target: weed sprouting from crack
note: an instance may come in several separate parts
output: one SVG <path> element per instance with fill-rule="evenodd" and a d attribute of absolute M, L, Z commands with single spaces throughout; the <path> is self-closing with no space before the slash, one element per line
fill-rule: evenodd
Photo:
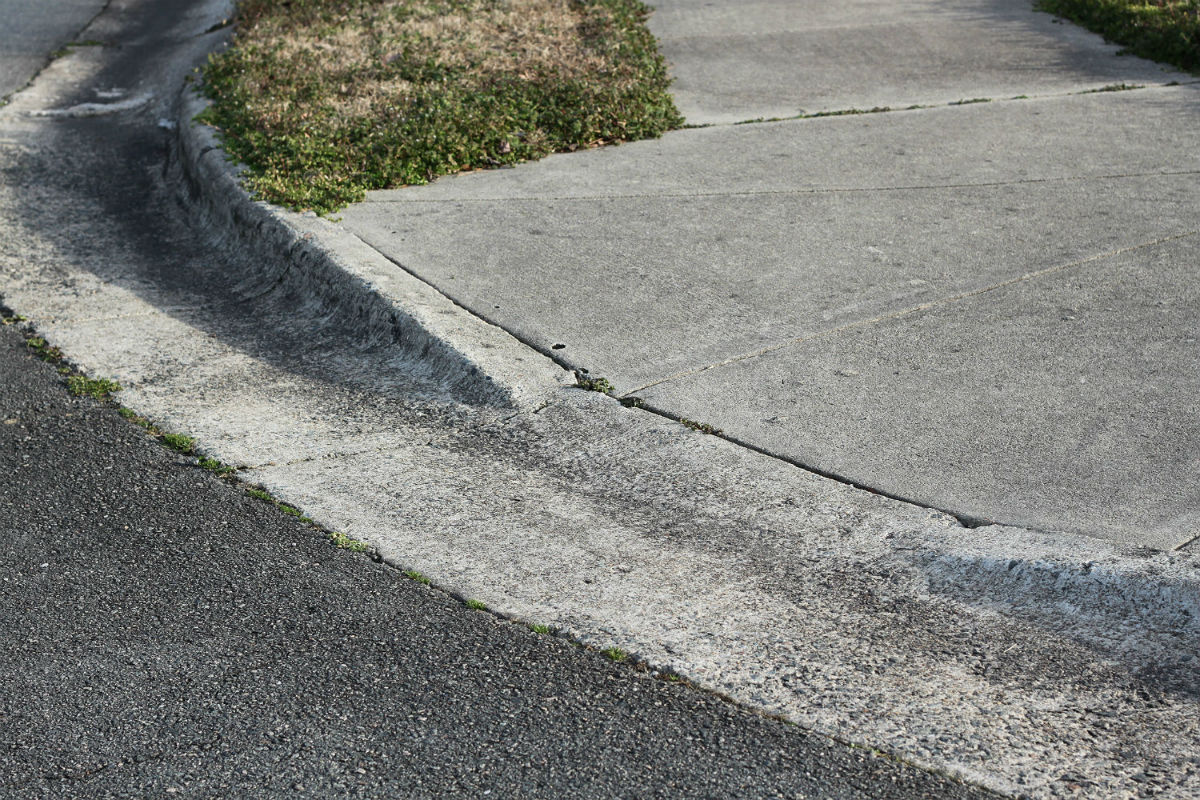
<path fill-rule="evenodd" d="M 577 386 L 585 390 L 597 392 L 608 395 L 613 395 L 615 392 L 615 388 L 605 377 L 597 377 L 591 376 L 582 371 L 576 371 Z"/>
<path fill-rule="evenodd" d="M 715 435 L 722 435 L 724 431 L 708 423 L 699 422 L 685 418 L 680 418 L 678 422 L 689 428 L 706 434 Z"/>
<path fill-rule="evenodd" d="M 369 550 L 369 546 L 365 543 L 359 540 L 354 539 L 341 532 L 333 531 L 329 533 L 330 540 L 339 548 L 348 550 L 358 553 L 364 553 Z"/>
<path fill-rule="evenodd" d="M 404 576 L 416 582 L 427 586 L 431 584 L 430 579 L 418 571 L 409 569 L 402 572 Z"/>
<path fill-rule="evenodd" d="M 646 409 L 646 404 L 642 398 L 634 396 L 628 396 L 620 399 L 620 404 L 627 408 Z"/>
<path fill-rule="evenodd" d="M 247 495 L 268 503 L 274 504 L 274 499 L 269 493 L 264 490 L 251 487 L 246 489 L 246 493 Z"/>
<path fill-rule="evenodd" d="M 44 338 L 35 336 L 26 337 L 25 344 L 33 350 L 37 357 L 44 361 L 51 363 L 57 363 L 62 361 L 64 357 L 62 352 L 57 346 L 50 346 Z"/>
<path fill-rule="evenodd" d="M 744 120 L 733 123 L 735 125 L 743 125 L 813 119 L 828 117 L 849 116 L 882 113 L 893 111 L 890 106 L 878 106 L 867 109 L 861 108 L 853 108 L 823 111 L 810 113 L 803 111 L 791 116 L 763 117 Z M 913 105 L 904 110 L 911 110 L 923 107 L 918 105 Z"/>
<path fill-rule="evenodd" d="M 201 457 L 197 463 L 200 467 L 223 478 L 231 475 L 237 471 L 237 468 L 223 463 L 216 459 L 209 457 Z"/>
<path fill-rule="evenodd" d="M 58 373 L 65 376 L 68 391 L 75 396 L 87 396 L 99 401 L 105 401 L 122 388 L 115 380 L 104 378 L 92 378 L 78 372 L 65 362 L 65 356 L 59 347 L 50 345 L 45 338 L 34 335 L 26 336 L 25 343 L 39 359 L 55 366 Z M 24 317 L 13 316 L 5 318 L 5 324 L 13 324 L 20 321 L 24 321 Z"/>
<path fill-rule="evenodd" d="M 325 529 L 310 518 L 306 516 L 296 507 L 276 499 L 266 490 L 256 487 L 245 487 L 246 496 L 252 497 L 268 504 L 285 514 L 297 518 L 299 522 L 309 526 L 323 531 L 334 546 L 357 553 L 365 553 L 378 560 L 372 549 L 367 543 L 353 538 L 344 533 Z"/>
<path fill-rule="evenodd" d="M 961 99 L 957 101 L 950 102 L 946 105 L 953 106 L 958 106 L 992 102 L 992 98 L 971 98 L 969 99 Z"/>
<path fill-rule="evenodd" d="M 73 52 L 76 48 L 83 47 L 103 47 L 106 43 L 96 40 L 82 40 L 69 42 L 60 48 L 52 52 L 50 56 L 52 60 L 56 60 L 65 56 Z"/>
<path fill-rule="evenodd" d="M 81 375 L 70 375 L 67 379 L 67 388 L 74 396 L 89 396 L 97 400 L 104 400 L 121 389 L 120 385 L 111 379 L 103 378 L 91 378 Z"/>
<path fill-rule="evenodd" d="M 534 633 L 542 635 L 549 635 L 553 632 L 551 627 L 544 624 L 531 623 L 526 626 Z"/>
<path fill-rule="evenodd" d="M 174 433 L 163 433 L 161 436 L 162 441 L 171 449 L 183 454 L 191 454 L 194 449 L 195 440 L 191 437 L 182 434 Z"/>
<path fill-rule="evenodd" d="M 602 654 L 611 660 L 618 663 L 627 661 L 629 657 L 627 652 L 616 646 L 612 646 L 601 650 Z"/>
<path fill-rule="evenodd" d="M 488 611 L 486 604 L 481 601 L 474 599 L 467 599 L 465 602 L 466 607 L 475 610 L 484 611 Z"/>

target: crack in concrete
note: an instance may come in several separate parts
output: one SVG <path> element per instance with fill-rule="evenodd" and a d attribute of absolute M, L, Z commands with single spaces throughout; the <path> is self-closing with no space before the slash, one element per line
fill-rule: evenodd
<path fill-rule="evenodd" d="M 900 318 L 922 311 L 951 304 L 1010 286 L 1039 279 L 1056 273 L 1143 249 L 1153 247 L 1194 236 L 1200 233 L 1197 229 L 1127 246 L 1021 275 L 995 284 L 937 299 L 904 309 L 793 338 L 746 353 L 734 356 L 697 368 L 677 372 L 630 390 L 624 396 L 628 396 L 662 384 L 699 374 L 714 369 L 765 355 L 789 347 L 838 333 Z"/>
<path fill-rule="evenodd" d="M 1022 94 L 1009 97 L 988 97 L 968 98 L 943 102 L 879 105 L 869 108 L 852 108 L 813 112 L 801 112 L 790 116 L 752 118 L 731 122 L 713 122 L 682 126 L 683 130 L 783 122 L 801 121 L 832 116 L 852 116 L 868 114 L 924 111 L 983 103 L 1004 103 L 1029 100 L 1054 99 L 1117 91 L 1143 91 L 1198 84 L 1200 80 L 1182 81 L 1174 80 L 1165 83 L 1145 84 L 1134 84 L 1116 83 L 1090 89 L 1034 94 Z"/>

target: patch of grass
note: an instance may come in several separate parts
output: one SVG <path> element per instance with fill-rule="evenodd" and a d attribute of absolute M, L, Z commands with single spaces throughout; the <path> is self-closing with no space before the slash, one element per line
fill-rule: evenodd
<path fill-rule="evenodd" d="M 532 632 L 543 635 L 547 635 L 551 634 L 552 630 L 549 625 L 539 624 L 529 624 L 528 627 Z"/>
<path fill-rule="evenodd" d="M 415 570 L 406 570 L 402 573 L 410 579 L 425 585 L 430 585 L 430 580 L 420 572 Z"/>
<path fill-rule="evenodd" d="M 263 490 L 255 488 L 246 488 L 246 494 L 257 499 L 274 504 L 274 498 L 267 492 Z"/>
<path fill-rule="evenodd" d="M 605 377 L 594 377 L 580 371 L 576 371 L 577 387 L 587 390 L 611 395 L 615 392 L 615 388 Z"/>
<path fill-rule="evenodd" d="M 97 400 L 105 400 L 113 393 L 120 391 L 121 387 L 117 382 L 106 378 L 95 379 L 80 375 L 70 375 L 67 380 L 68 391 L 77 396 L 89 396 Z"/>
<path fill-rule="evenodd" d="M 339 548 L 349 550 L 353 552 L 360 553 L 368 551 L 369 547 L 366 543 L 348 536 L 343 533 L 334 531 L 329 533 L 330 540 Z"/>
<path fill-rule="evenodd" d="M 1102 35 L 1111 42 L 1124 45 L 1131 54 L 1170 64 L 1193 73 L 1200 73 L 1200 0 L 1037 0 L 1036 8 L 1066 18 Z"/>
<path fill-rule="evenodd" d="M 685 418 L 680 418 L 679 422 L 685 426 L 693 430 L 712 435 L 721 435 L 723 431 L 708 423 L 699 422 Z"/>
<path fill-rule="evenodd" d="M 619 662 L 625 662 L 628 658 L 628 654 L 620 648 L 613 646 L 615 647 L 604 648 L 601 652 L 612 661 Z"/>
<path fill-rule="evenodd" d="M 176 451 L 185 454 L 193 453 L 194 443 L 194 438 L 182 434 L 172 433 L 163 433 L 160 438 L 167 446 Z"/>
<path fill-rule="evenodd" d="M 27 317 L 17 314 L 13 314 L 11 315 L 0 315 L 0 324 L 7 326 L 27 321 Z"/>
<path fill-rule="evenodd" d="M 232 47 L 212 57 L 204 71 L 203 90 L 214 103 L 201 119 L 219 128 L 228 153 L 249 167 L 248 186 L 260 198 L 294 209 L 329 213 L 363 198 L 367 190 L 427 183 L 442 175 L 536 159 L 552 153 L 660 135 L 683 122 L 668 92 L 669 78 L 655 39 L 645 25 L 649 7 L 635 0 L 241 0 Z"/>
<path fill-rule="evenodd" d="M 469 608 L 476 610 L 487 611 L 487 606 L 483 602 L 473 599 L 467 599 L 464 604 Z"/>

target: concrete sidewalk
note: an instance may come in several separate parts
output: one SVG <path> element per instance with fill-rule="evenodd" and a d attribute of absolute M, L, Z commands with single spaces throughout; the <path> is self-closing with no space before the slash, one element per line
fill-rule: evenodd
<path fill-rule="evenodd" d="M 1151 62 L 1117 55 L 1115 45 L 1018 2 L 720 3 L 674 0 L 662 3 L 652 22 L 675 69 L 681 104 L 691 123 L 720 123 L 763 116 L 882 106 L 909 110 L 684 130 L 650 141 L 439 181 L 429 186 L 374 193 L 344 213 L 345 227 L 414 275 L 568 367 L 587 369 L 667 415 L 710 423 L 741 443 L 852 484 L 954 514 L 968 524 L 997 523 L 1084 534 L 1171 550 L 1200 535 L 1197 338 L 1200 298 L 1192 279 L 1200 247 L 1200 84 Z"/>

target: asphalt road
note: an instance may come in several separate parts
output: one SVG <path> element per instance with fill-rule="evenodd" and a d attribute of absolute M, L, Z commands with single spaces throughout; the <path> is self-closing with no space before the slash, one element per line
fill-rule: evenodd
<path fill-rule="evenodd" d="M 473 609 L 374 560 L 333 546 L 321 532 L 273 508 L 161 445 L 106 404 L 71 396 L 52 366 L 36 359 L 13 324 L 0 331 L 0 602 L 0 742 L 0 796 L 182 797 L 499 796 L 542 797 L 983 797 L 983 792 L 762 717 L 684 685 L 668 683 L 562 640 Z"/>

